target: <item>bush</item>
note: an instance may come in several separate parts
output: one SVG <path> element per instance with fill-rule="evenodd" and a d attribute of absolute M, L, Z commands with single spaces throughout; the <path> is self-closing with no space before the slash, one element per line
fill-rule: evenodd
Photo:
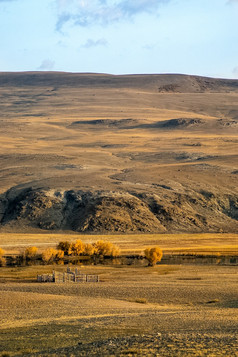
<path fill-rule="evenodd" d="M 121 252 L 120 248 L 114 245 L 113 245 L 111 253 L 112 258 L 113 257 L 118 257 L 119 256 Z"/>
<path fill-rule="evenodd" d="M 25 250 L 24 254 L 26 258 L 27 259 L 32 260 L 36 258 L 36 256 L 38 249 L 37 247 L 31 246 L 33 247 L 29 247 Z"/>
<path fill-rule="evenodd" d="M 59 243 L 57 247 L 57 249 L 63 251 L 65 255 L 69 255 L 70 254 L 71 244 L 70 242 L 66 241 L 63 241 L 59 242 Z"/>
<path fill-rule="evenodd" d="M 57 256 L 58 252 L 58 250 L 51 248 L 49 248 L 45 250 L 42 253 L 42 260 L 46 263 L 52 262 Z"/>
<path fill-rule="evenodd" d="M 92 244 L 88 243 L 86 245 L 85 243 L 83 254 L 87 256 L 91 256 L 94 255 L 95 251 L 95 248 Z"/>
<path fill-rule="evenodd" d="M 120 250 L 118 247 L 111 243 L 106 241 L 100 240 L 93 244 L 89 243 L 84 243 L 80 240 L 79 239 L 72 243 L 71 244 L 67 241 L 62 241 L 57 245 L 57 249 L 62 252 L 66 255 L 80 256 L 81 255 L 91 256 L 95 255 L 102 256 L 107 256 L 116 257 L 120 255 Z M 62 259 L 59 256 L 58 259 Z M 63 258 L 64 254 L 62 257 Z"/>
<path fill-rule="evenodd" d="M 62 250 L 58 250 L 56 255 L 56 259 L 59 260 L 64 258 L 64 251 Z"/>
<path fill-rule="evenodd" d="M 163 254 L 162 250 L 158 247 L 152 247 L 154 248 L 149 248 L 145 249 L 144 253 L 147 260 L 148 260 L 149 264 L 149 266 L 154 266 L 157 262 L 161 261 Z"/>
<path fill-rule="evenodd" d="M 101 240 L 93 244 L 95 250 L 95 254 L 101 256 L 109 256 L 114 257 L 119 255 L 120 253 L 120 249 L 116 246 L 110 242 L 105 241 Z"/>
<path fill-rule="evenodd" d="M 1 247 L 0 249 L 0 257 L 2 257 L 5 253 L 5 252 Z"/>
<path fill-rule="evenodd" d="M 69 254 L 71 254 L 75 256 L 77 256 L 81 255 L 84 251 L 84 247 L 85 247 L 84 243 L 80 240 L 76 240 L 76 242 L 71 244 L 69 252 Z"/>
<path fill-rule="evenodd" d="M 6 258 L 4 258 L 1 254 L 0 256 L 0 267 L 6 266 Z"/>

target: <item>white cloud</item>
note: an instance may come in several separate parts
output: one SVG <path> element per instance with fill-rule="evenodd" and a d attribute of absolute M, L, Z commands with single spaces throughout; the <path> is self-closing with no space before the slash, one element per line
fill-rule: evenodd
<path fill-rule="evenodd" d="M 51 59 L 44 59 L 41 64 L 37 69 L 37 70 L 48 71 L 52 70 L 55 64 L 55 62 L 50 60 Z"/>
<path fill-rule="evenodd" d="M 149 13 L 153 14 L 157 12 L 161 4 L 166 3 L 172 0 L 66 0 L 57 0 L 58 10 L 59 15 L 56 27 L 59 32 L 67 22 L 71 22 L 75 25 L 82 26 L 88 26 L 96 24 L 105 25 L 122 20 L 127 20 L 141 13 Z"/>
<path fill-rule="evenodd" d="M 86 43 L 81 46 L 83 48 L 90 48 L 100 46 L 105 46 L 109 43 L 105 40 L 107 39 L 102 38 L 97 40 L 89 39 L 87 40 Z"/>

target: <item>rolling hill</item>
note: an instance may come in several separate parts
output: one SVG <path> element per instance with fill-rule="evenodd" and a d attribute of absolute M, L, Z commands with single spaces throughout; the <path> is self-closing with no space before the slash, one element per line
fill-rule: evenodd
<path fill-rule="evenodd" d="M 0 73 L 0 135 L 1 139 L 0 158 L 0 229 L 29 232 L 40 230 L 62 230 L 84 232 L 235 232 L 238 227 L 238 80 L 217 79 L 176 74 L 115 76 L 106 74 L 42 72 L 23 72 L 19 73 Z"/>

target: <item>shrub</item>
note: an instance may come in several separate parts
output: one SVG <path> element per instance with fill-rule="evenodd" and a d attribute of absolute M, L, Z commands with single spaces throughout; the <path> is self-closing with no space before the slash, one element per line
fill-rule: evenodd
<path fill-rule="evenodd" d="M 162 250 L 158 247 L 152 247 L 154 248 L 149 248 L 145 249 L 144 253 L 147 260 L 148 260 L 149 264 L 149 266 L 154 266 L 157 262 L 161 261 L 163 254 Z"/>
<path fill-rule="evenodd" d="M 113 257 L 118 257 L 119 256 L 121 252 L 120 248 L 114 245 L 113 245 L 111 253 L 112 258 Z"/>
<path fill-rule="evenodd" d="M 1 254 L 0 256 L 0 267 L 6 266 L 6 258 L 4 258 Z"/>
<path fill-rule="evenodd" d="M 81 255 L 84 251 L 84 246 L 85 246 L 83 242 L 80 240 L 76 240 L 76 242 L 71 244 L 70 248 L 69 253 L 75 256 L 77 256 Z"/>
<path fill-rule="evenodd" d="M 69 255 L 70 253 L 71 243 L 67 241 L 63 241 L 59 242 L 59 243 L 57 247 L 57 249 L 63 251 L 65 255 Z"/>
<path fill-rule="evenodd" d="M 89 256 L 95 255 L 94 254 L 95 252 L 95 248 L 92 244 L 88 243 L 86 245 L 85 243 L 83 254 Z"/>
<path fill-rule="evenodd" d="M 58 250 L 56 255 L 56 259 L 59 260 L 64 258 L 64 251 L 62 250 Z"/>
<path fill-rule="evenodd" d="M 58 253 L 58 250 L 51 248 L 49 248 L 45 250 L 42 253 L 42 259 L 45 263 L 49 263 L 49 262 L 54 260 L 56 257 Z"/>
<path fill-rule="evenodd" d="M 29 247 L 25 250 L 24 254 L 27 259 L 32 260 L 36 258 L 36 256 L 38 249 L 37 247 L 31 246 L 33 247 Z"/>
<path fill-rule="evenodd" d="M 95 250 L 95 254 L 101 256 L 112 256 L 114 257 L 119 255 L 120 253 L 120 249 L 116 246 L 110 242 L 105 241 L 101 240 L 93 244 Z"/>
<path fill-rule="evenodd" d="M 0 257 L 2 257 L 5 253 L 5 252 L 1 247 L 0 249 Z"/>

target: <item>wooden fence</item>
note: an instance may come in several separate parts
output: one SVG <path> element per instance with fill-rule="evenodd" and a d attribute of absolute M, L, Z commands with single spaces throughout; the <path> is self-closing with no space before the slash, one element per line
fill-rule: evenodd
<path fill-rule="evenodd" d="M 54 271 L 52 272 L 54 273 L 50 274 L 37 275 L 37 281 L 40 282 L 45 282 L 64 283 L 73 283 L 94 282 L 99 282 L 99 276 L 90 274 L 91 275 L 83 274 L 76 268 L 73 272 L 68 266 L 66 272 L 60 272 Z"/>

